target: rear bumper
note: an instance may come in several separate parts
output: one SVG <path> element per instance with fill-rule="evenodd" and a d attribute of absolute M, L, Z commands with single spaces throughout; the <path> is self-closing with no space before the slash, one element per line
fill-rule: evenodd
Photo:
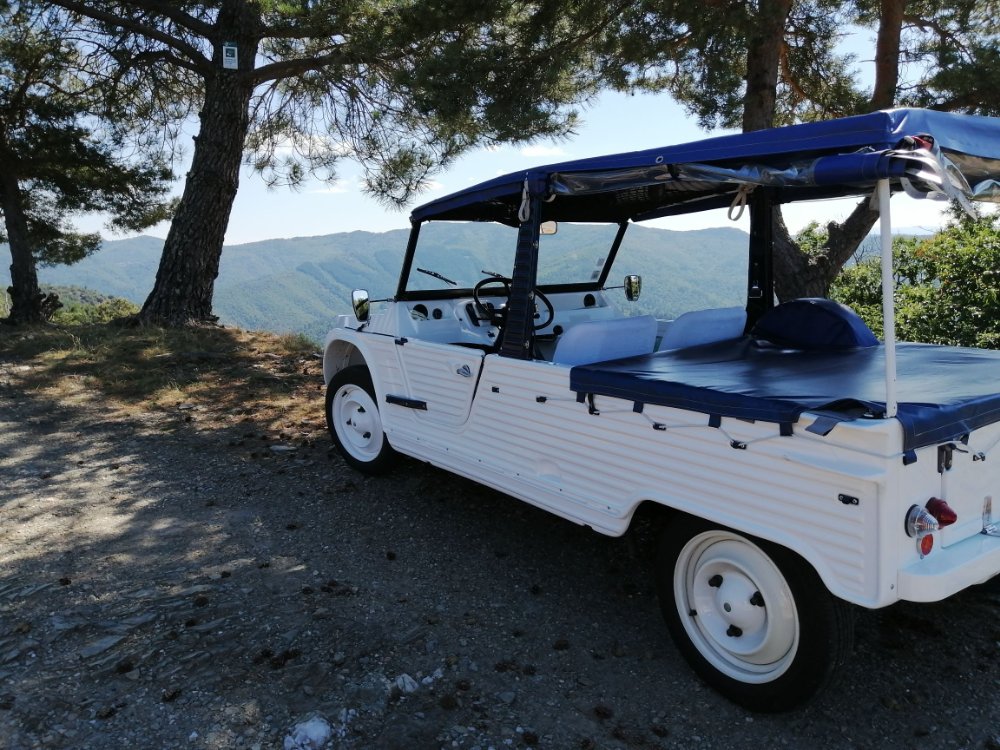
<path fill-rule="evenodd" d="M 1000 537 L 978 534 L 945 549 L 937 549 L 928 556 L 901 570 L 898 577 L 898 599 L 916 602 L 939 601 L 972 585 L 982 583 L 1000 574 Z"/>

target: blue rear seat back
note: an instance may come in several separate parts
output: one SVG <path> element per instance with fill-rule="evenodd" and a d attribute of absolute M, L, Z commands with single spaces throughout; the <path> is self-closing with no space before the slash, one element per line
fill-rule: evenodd
<path fill-rule="evenodd" d="M 860 317 L 847 306 L 825 298 L 800 298 L 780 304 L 764 313 L 751 330 L 751 336 L 760 343 L 767 343 L 784 348 L 808 350 L 831 350 L 878 346 L 880 342 Z"/>

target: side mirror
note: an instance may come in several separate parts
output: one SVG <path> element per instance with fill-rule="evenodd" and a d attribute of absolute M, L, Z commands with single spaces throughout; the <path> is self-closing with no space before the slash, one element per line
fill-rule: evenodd
<path fill-rule="evenodd" d="M 639 299 L 641 291 L 641 275 L 627 275 L 624 280 L 624 287 L 626 299 L 631 302 Z"/>
<path fill-rule="evenodd" d="M 358 289 L 352 292 L 352 304 L 355 315 L 358 321 L 363 323 L 368 320 L 370 313 L 370 303 L 368 290 Z"/>

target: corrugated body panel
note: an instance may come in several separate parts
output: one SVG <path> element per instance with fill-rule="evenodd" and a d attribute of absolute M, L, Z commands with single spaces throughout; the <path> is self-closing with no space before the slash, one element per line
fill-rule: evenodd
<path fill-rule="evenodd" d="M 777 425 L 723 420 L 723 431 L 708 426 L 706 416 L 662 407 L 647 407 L 644 414 L 633 413 L 631 402 L 599 397 L 600 416 L 591 415 L 568 388 L 568 369 L 539 363 L 512 361 L 489 357 L 469 424 L 459 433 L 430 433 L 417 437 L 409 449 L 441 465 L 610 534 L 622 534 L 637 503 L 650 499 L 795 548 L 815 565 L 832 590 L 848 599 L 863 602 L 876 598 L 879 482 L 883 480 L 885 458 L 835 448 L 816 436 L 779 437 Z M 747 450 L 732 449 L 729 438 L 749 442 Z M 843 504 L 838 498 L 841 493 L 858 498 L 858 505 Z M 671 425 L 667 431 L 654 431 L 649 419 Z M 835 471 L 838 451 L 846 471 Z"/>
<path fill-rule="evenodd" d="M 430 343 L 411 339 L 405 344 L 396 346 L 402 367 L 405 384 L 405 393 L 396 394 L 427 402 L 427 411 L 418 411 L 415 415 L 416 424 L 427 423 L 458 426 L 467 420 L 478 380 L 484 353 L 474 349 Z"/>
<path fill-rule="evenodd" d="M 359 334 L 357 344 L 361 350 L 366 360 L 379 398 L 384 399 L 384 393 L 396 391 L 404 389 L 403 373 L 400 367 L 393 338 L 385 335 L 365 334 Z"/>

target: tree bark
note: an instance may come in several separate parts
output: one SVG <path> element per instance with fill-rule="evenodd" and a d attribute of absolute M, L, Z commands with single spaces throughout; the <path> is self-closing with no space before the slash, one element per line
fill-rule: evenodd
<path fill-rule="evenodd" d="M 38 283 L 35 260 L 31 249 L 26 216 L 24 210 L 19 184 L 16 177 L 10 170 L 0 168 L 0 208 L 2 208 L 12 261 L 10 268 L 12 285 L 9 289 L 12 304 L 8 319 L 9 323 L 26 323 L 41 322 L 44 318 L 42 307 L 42 296 Z"/>
<path fill-rule="evenodd" d="M 780 52 L 787 20 L 793 0 L 760 0 L 758 16 L 748 39 L 747 64 L 742 127 L 744 132 L 773 127 L 774 121 L 776 95 L 780 61 Z"/>
<path fill-rule="evenodd" d="M 776 213 L 773 234 L 773 261 L 775 269 L 781 269 L 775 276 L 775 292 L 780 302 L 805 297 L 828 297 L 831 285 L 842 267 L 847 262 L 878 219 L 880 213 L 871 209 L 867 197 L 859 203 L 843 223 L 829 222 L 826 228 L 828 237 L 821 251 L 813 255 L 805 253 L 794 240 L 784 223 L 779 209 L 774 209 Z"/>
<path fill-rule="evenodd" d="M 873 110 L 889 108 L 894 105 L 898 86 L 901 30 L 906 8 L 906 0 L 882 0 L 880 6 L 880 23 L 876 43 L 875 66 L 875 80 L 870 105 Z"/>
<path fill-rule="evenodd" d="M 753 31 L 748 37 L 746 88 L 744 95 L 743 133 L 773 127 L 782 47 L 787 19 L 791 9 L 792 0 L 762 0 Z M 805 255 L 794 241 L 783 220 L 780 207 L 773 207 L 774 217 L 772 228 L 773 266 L 775 278 L 775 292 L 779 300 L 786 300 L 786 289 L 794 296 L 817 296 L 806 293 L 802 290 L 820 288 L 821 266 Z"/>
<path fill-rule="evenodd" d="M 239 70 L 225 70 L 222 64 L 222 43 L 217 41 L 213 61 L 215 70 L 205 79 L 205 99 L 190 170 L 187 176 L 183 193 L 166 239 L 154 286 L 138 316 L 140 322 L 172 326 L 215 321 L 212 311 L 212 298 L 226 231 L 239 183 L 239 174 L 249 122 L 249 105 L 253 89 L 250 77 L 259 41 L 259 11 L 254 3 L 243 0 L 227 0 L 220 12 L 217 39 L 237 42 Z"/>

